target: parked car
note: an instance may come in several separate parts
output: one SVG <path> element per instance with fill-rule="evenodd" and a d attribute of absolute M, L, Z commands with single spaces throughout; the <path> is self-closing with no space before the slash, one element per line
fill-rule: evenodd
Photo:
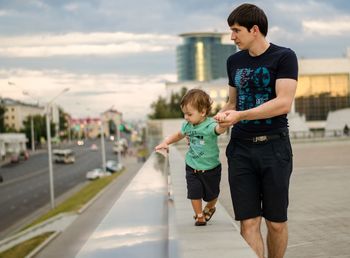
<path fill-rule="evenodd" d="M 106 165 L 106 170 L 113 173 L 116 172 L 118 172 L 122 170 L 123 169 L 123 165 L 120 163 L 114 160 L 107 160 Z"/>
<path fill-rule="evenodd" d="M 95 151 L 99 150 L 98 149 L 97 145 L 96 144 L 92 144 L 90 147 L 90 150 Z"/>
<path fill-rule="evenodd" d="M 11 153 L 10 162 L 13 163 L 18 163 L 19 161 L 19 154 L 15 153 L 13 153 L 12 155 Z"/>
<path fill-rule="evenodd" d="M 90 180 L 93 180 L 107 176 L 110 176 L 111 174 L 111 172 L 105 171 L 103 169 L 99 168 L 96 168 L 92 170 L 87 172 L 86 174 L 86 178 Z"/>

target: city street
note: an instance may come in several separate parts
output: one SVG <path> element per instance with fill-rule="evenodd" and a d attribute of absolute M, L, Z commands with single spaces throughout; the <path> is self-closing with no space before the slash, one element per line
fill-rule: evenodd
<path fill-rule="evenodd" d="M 38 211 L 42 207 L 50 203 L 49 173 L 48 168 L 48 156 L 46 151 L 32 155 L 27 161 L 21 161 L 16 164 L 6 164 L 0 168 L 0 172 L 4 179 L 4 182 L 0 184 L 0 238 L 2 238 L 12 226 L 33 213 Z M 53 164 L 54 185 L 55 199 L 59 198 L 63 194 L 72 189 L 76 186 L 87 181 L 85 177 L 86 172 L 94 168 L 101 167 L 102 161 L 100 147 L 100 139 L 93 141 L 87 141 L 85 145 L 81 146 L 74 145 L 70 147 L 75 153 L 76 162 L 72 164 Z M 106 140 L 106 159 L 116 159 L 117 157 L 112 151 L 112 142 Z M 94 143 L 98 146 L 98 150 L 91 150 L 90 146 Z"/>

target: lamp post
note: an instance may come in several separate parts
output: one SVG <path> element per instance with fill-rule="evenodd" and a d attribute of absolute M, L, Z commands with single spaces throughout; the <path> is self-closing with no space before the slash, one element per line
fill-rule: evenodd
<path fill-rule="evenodd" d="M 35 145 L 34 128 L 34 119 L 32 114 L 31 119 L 31 148 L 34 153 L 35 150 Z M 26 91 L 22 91 L 22 94 L 30 97 L 37 101 L 37 105 L 39 106 L 39 100 L 35 98 Z"/>
<path fill-rule="evenodd" d="M 104 133 L 104 129 L 102 117 L 101 115 L 100 120 L 100 128 L 101 144 L 101 148 L 102 162 L 102 166 L 103 170 L 106 170 L 106 161 L 105 146 Z"/>
<path fill-rule="evenodd" d="M 51 105 L 55 99 L 61 95 L 69 90 L 69 88 L 65 88 L 50 101 L 46 104 L 46 119 L 47 139 L 48 155 L 49 175 L 50 193 L 51 209 L 55 208 L 54 191 L 54 182 L 53 175 L 52 156 L 51 137 L 50 115 L 51 111 Z"/>
<path fill-rule="evenodd" d="M 33 119 L 34 120 L 33 116 L 31 116 L 31 144 L 32 152 L 35 152 L 35 144 L 34 129 L 34 123 Z"/>

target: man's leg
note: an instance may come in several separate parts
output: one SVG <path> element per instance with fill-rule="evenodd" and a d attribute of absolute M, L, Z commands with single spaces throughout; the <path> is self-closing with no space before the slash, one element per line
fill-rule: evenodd
<path fill-rule="evenodd" d="M 267 230 L 268 228 L 267 238 L 268 258 L 283 258 L 286 251 L 288 240 L 288 229 L 287 222 L 283 222 L 279 223 L 277 222 L 273 222 L 266 220 Z"/>
<path fill-rule="evenodd" d="M 243 220 L 240 222 L 241 226 L 241 234 L 246 241 L 249 245 L 255 252 L 258 256 L 260 258 L 264 258 L 264 247 L 263 240 L 260 229 L 261 223 L 261 217 L 257 217 L 255 218 Z"/>

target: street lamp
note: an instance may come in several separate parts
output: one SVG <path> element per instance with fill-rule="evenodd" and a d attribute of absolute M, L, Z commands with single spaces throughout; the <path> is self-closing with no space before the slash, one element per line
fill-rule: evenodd
<path fill-rule="evenodd" d="M 54 188 L 53 175 L 52 156 L 51 137 L 50 117 L 51 105 L 55 99 L 61 95 L 69 90 L 69 88 L 66 88 L 58 94 L 50 101 L 46 104 L 46 121 L 47 137 L 48 157 L 49 169 L 49 173 L 50 193 L 51 207 L 52 209 L 55 207 L 54 194 Z"/>
<path fill-rule="evenodd" d="M 34 153 L 35 149 L 35 145 L 34 128 L 34 124 L 33 115 L 31 115 L 31 148 Z M 39 100 L 36 99 L 26 91 L 22 91 L 22 94 L 30 97 L 36 100 L 37 102 L 38 107 L 39 105 Z"/>
<path fill-rule="evenodd" d="M 102 117 L 101 115 L 100 120 L 100 130 L 101 142 L 101 146 L 102 162 L 102 166 L 103 170 L 106 170 L 106 159 L 105 146 L 104 133 L 104 129 Z"/>

